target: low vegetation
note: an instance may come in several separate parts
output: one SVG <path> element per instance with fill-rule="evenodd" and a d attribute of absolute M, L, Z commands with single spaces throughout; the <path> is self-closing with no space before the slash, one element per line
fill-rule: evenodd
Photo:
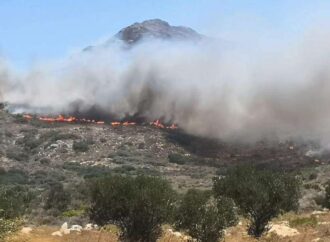
<path fill-rule="evenodd" d="M 84 140 L 80 141 L 76 141 L 74 142 L 72 147 L 75 152 L 87 152 L 89 149 L 89 145 L 91 144 L 87 141 Z"/>
<path fill-rule="evenodd" d="M 325 188 L 325 196 L 323 204 L 323 206 L 329 209 L 330 209 L 330 181 L 328 181 Z"/>
<path fill-rule="evenodd" d="M 316 217 L 312 215 L 313 216 L 304 217 L 300 217 L 290 220 L 290 226 L 295 227 L 303 226 L 306 227 L 316 227 L 318 222 Z"/>
<path fill-rule="evenodd" d="M 91 199 L 90 218 L 98 224 L 103 225 L 110 223 L 117 225 L 121 230 L 121 238 L 126 241 L 139 241 L 154 242 L 161 234 L 161 225 L 166 222 L 170 221 L 171 215 L 173 210 L 176 195 L 168 182 L 162 179 L 154 177 L 139 176 L 135 178 L 120 176 L 109 176 L 111 177 L 100 178 L 94 181 L 91 186 Z"/>
<path fill-rule="evenodd" d="M 236 205 L 239 207 L 240 211 L 250 222 L 248 229 L 248 234 L 258 238 L 266 231 L 268 230 L 268 224 L 270 220 L 285 212 L 298 209 L 298 202 L 300 195 L 300 181 L 295 177 L 282 172 L 277 172 L 269 170 L 262 170 L 249 166 L 240 166 L 229 170 L 226 176 L 215 179 L 213 191 L 217 197 L 225 196 L 233 199 Z"/>
<path fill-rule="evenodd" d="M 210 191 L 200 191 L 195 189 L 191 189 L 185 194 L 180 202 L 176 212 L 176 216 L 175 227 L 179 230 L 184 230 L 199 242 L 216 242 L 224 236 L 223 230 L 228 227 L 236 224 L 237 218 L 232 200 L 225 198 L 221 198 L 215 199 L 212 195 Z"/>
<path fill-rule="evenodd" d="M 16 230 L 21 224 L 20 216 L 24 214 L 32 198 L 32 196 L 24 187 L 20 186 L 6 186 L 0 185 L 0 239 L 3 239 L 8 233 Z"/>
<path fill-rule="evenodd" d="M 50 188 L 46 194 L 45 209 L 52 209 L 56 212 L 64 212 L 67 208 L 70 203 L 70 193 L 65 190 L 63 184 L 58 182 L 57 182 L 50 185 Z"/>

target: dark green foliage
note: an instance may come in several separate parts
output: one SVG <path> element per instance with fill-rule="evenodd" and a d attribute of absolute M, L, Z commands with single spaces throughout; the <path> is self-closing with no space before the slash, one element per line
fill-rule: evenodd
<path fill-rule="evenodd" d="M 311 173 L 309 176 L 309 180 L 315 180 L 317 177 L 317 173 Z"/>
<path fill-rule="evenodd" d="M 59 140 L 64 140 L 75 139 L 80 138 L 76 135 L 71 133 L 61 133 L 58 131 L 50 131 L 45 133 L 40 136 L 40 139 L 44 140 L 48 140 L 52 142 L 55 142 Z"/>
<path fill-rule="evenodd" d="M 21 221 L 16 218 L 24 214 L 29 204 L 33 197 L 31 193 L 27 189 L 26 187 L 18 186 L 6 186 L 0 185 L 0 242 L 10 233 L 16 231 L 21 224 Z"/>
<path fill-rule="evenodd" d="M 318 223 L 317 218 L 314 216 L 308 216 L 310 217 L 306 217 L 296 218 L 290 221 L 289 223 L 291 227 L 297 227 L 301 226 L 310 227 L 316 227 Z"/>
<path fill-rule="evenodd" d="M 29 204 L 33 197 L 32 193 L 25 187 L 23 186 L 6 186 L 0 185 L 0 218 L 7 219 L 12 219 L 22 215 L 26 210 Z"/>
<path fill-rule="evenodd" d="M 187 163 L 188 160 L 189 162 L 189 157 L 186 157 L 180 154 L 176 153 L 171 153 L 173 154 L 169 154 L 168 157 L 169 162 L 172 163 L 180 164 L 181 165 Z"/>
<path fill-rule="evenodd" d="M 297 178 L 285 173 L 266 170 L 259 170 L 254 167 L 248 166 L 239 166 L 228 171 L 227 175 L 223 178 L 217 178 L 214 182 L 214 192 L 216 196 L 225 196 L 233 199 L 235 203 L 240 209 L 240 210 L 250 221 L 248 233 L 256 237 L 260 237 L 262 233 L 268 229 L 267 225 L 269 221 L 284 212 L 297 209 L 300 195 L 300 183 Z"/>
<path fill-rule="evenodd" d="M 29 156 L 26 152 L 22 151 L 21 150 L 17 148 L 18 149 L 11 149 L 7 150 L 6 155 L 9 158 L 17 161 L 24 162 L 28 162 L 29 158 Z"/>
<path fill-rule="evenodd" d="M 48 165 L 52 162 L 51 161 L 49 158 L 45 157 L 43 158 L 42 158 L 39 160 L 40 164 L 44 165 Z"/>
<path fill-rule="evenodd" d="M 0 184 L 4 184 L 8 185 L 13 184 L 27 184 L 28 182 L 28 176 L 21 170 L 10 170 L 8 171 L 2 171 L 0 174 Z"/>
<path fill-rule="evenodd" d="M 187 191 L 180 203 L 176 213 L 175 228 L 186 230 L 191 236 L 201 242 L 217 242 L 223 235 L 223 231 L 226 227 L 235 225 L 237 223 L 237 219 L 232 200 L 227 198 L 222 198 L 214 199 L 209 191 L 201 191 L 193 189 Z"/>
<path fill-rule="evenodd" d="M 15 122 L 18 123 L 27 123 L 28 121 L 24 118 L 22 114 L 16 114 L 12 116 L 15 118 Z"/>
<path fill-rule="evenodd" d="M 223 144 L 218 140 L 216 139 L 204 138 L 188 134 L 180 131 L 177 131 L 173 132 L 169 132 L 168 137 L 169 141 L 176 143 L 182 146 L 187 150 L 192 153 L 199 156 L 212 158 L 217 157 L 218 153 L 221 148 L 223 148 Z"/>
<path fill-rule="evenodd" d="M 121 229 L 121 238 L 126 241 L 136 241 L 153 242 L 157 240 L 161 233 L 161 225 L 168 221 L 173 209 L 175 198 L 175 193 L 168 182 L 162 179 L 154 177 L 139 176 L 135 178 L 120 176 L 112 176 L 110 177 L 100 178 L 94 181 L 91 186 L 91 197 L 90 218 L 98 224 L 103 225 L 110 223 L 118 225 Z"/>
<path fill-rule="evenodd" d="M 73 146 L 74 147 L 72 147 L 75 152 L 85 152 L 89 150 L 89 142 L 82 140 L 84 141 L 74 141 Z"/>
<path fill-rule="evenodd" d="M 62 183 L 54 183 L 50 185 L 50 188 L 46 195 L 45 205 L 44 208 L 47 209 L 53 209 L 61 212 L 65 211 L 70 203 L 71 198 L 70 193 L 67 192 L 64 188 Z"/>
<path fill-rule="evenodd" d="M 66 162 L 63 166 L 63 169 L 69 170 L 77 172 L 78 175 L 83 177 L 87 179 L 90 178 L 101 177 L 107 175 L 111 172 L 111 169 L 107 167 L 103 166 L 84 166 L 77 163 L 70 162 Z"/>
<path fill-rule="evenodd" d="M 326 184 L 325 193 L 324 206 L 329 209 L 330 209 L 330 181 Z"/>

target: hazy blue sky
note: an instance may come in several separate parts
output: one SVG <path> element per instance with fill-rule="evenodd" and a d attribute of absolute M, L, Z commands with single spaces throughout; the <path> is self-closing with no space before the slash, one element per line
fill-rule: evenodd
<path fill-rule="evenodd" d="M 135 22 L 153 18 L 160 18 L 169 22 L 174 25 L 182 25 L 189 26 L 204 34 L 232 40 L 239 39 L 239 36 L 259 36 L 264 39 L 285 39 L 294 34 L 302 32 L 306 27 L 326 21 L 330 15 L 330 0 L 324 0 L 180 0 L 120 0 L 116 1 L 108 0 L 25 0 L 0 0 L 0 53 L 14 65 L 19 68 L 25 68 L 35 62 L 45 59 L 59 58 L 99 40 L 113 35 L 123 27 Z"/>

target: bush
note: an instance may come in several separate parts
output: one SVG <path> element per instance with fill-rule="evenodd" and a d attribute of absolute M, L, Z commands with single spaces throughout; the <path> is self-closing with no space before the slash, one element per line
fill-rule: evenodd
<path fill-rule="evenodd" d="M 8 233 L 16 231 L 22 222 L 18 217 L 22 215 L 25 211 L 28 205 L 32 198 L 31 194 L 28 192 L 26 192 L 26 189 L 20 186 L 5 186 L 1 185 L 0 188 L 0 239 L 1 241 L 5 238 Z"/>
<path fill-rule="evenodd" d="M 329 209 L 330 209 L 330 181 L 328 181 L 325 188 L 325 193 L 324 206 Z"/>
<path fill-rule="evenodd" d="M 91 197 L 90 218 L 99 225 L 104 225 L 111 223 L 117 225 L 121 230 L 121 238 L 127 241 L 144 241 L 149 242 L 157 240 L 161 233 L 161 225 L 170 219 L 174 204 L 175 198 L 175 193 L 168 182 L 162 179 L 154 177 L 139 176 L 135 178 L 120 176 L 112 176 L 97 179 L 92 182 L 91 187 Z"/>
<path fill-rule="evenodd" d="M 75 152 L 85 152 L 89 150 L 89 142 L 85 141 L 74 141 L 73 146 L 74 147 L 72 147 Z"/>
<path fill-rule="evenodd" d="M 33 197 L 31 193 L 27 191 L 26 187 L 20 186 L 5 186 L 1 185 L 0 188 L 0 218 L 5 219 L 13 219 L 20 216 L 24 214 L 29 204 Z"/>
<path fill-rule="evenodd" d="M 188 160 L 189 162 L 189 158 L 186 157 L 180 154 L 174 153 L 168 155 L 168 159 L 170 163 L 175 163 L 180 165 L 185 164 Z"/>
<path fill-rule="evenodd" d="M 300 195 L 300 183 L 297 178 L 285 173 L 266 170 L 259 170 L 254 167 L 248 166 L 239 166 L 228 171 L 227 175 L 225 177 L 215 179 L 213 190 L 217 197 L 222 196 L 226 196 L 233 199 L 235 203 L 240 209 L 240 210 L 250 221 L 248 232 L 251 235 L 255 237 L 260 237 L 268 228 L 268 222 L 282 213 L 288 211 L 298 209 L 298 202 Z"/>
<path fill-rule="evenodd" d="M 18 161 L 27 162 L 29 159 L 28 153 L 27 155 L 26 152 L 24 152 L 19 149 L 12 149 L 14 148 L 7 150 L 6 155 L 9 159 L 12 159 Z"/>
<path fill-rule="evenodd" d="M 8 185 L 15 184 L 21 184 L 21 185 L 29 183 L 29 178 L 28 176 L 24 171 L 20 170 L 12 169 L 14 170 L 4 171 L 0 174 L 0 184 L 4 184 Z"/>
<path fill-rule="evenodd" d="M 176 218 L 175 225 L 176 229 L 181 229 L 185 230 L 193 237 L 197 239 L 197 241 L 204 242 L 217 242 L 223 235 L 223 231 L 226 227 L 234 225 L 237 221 L 237 217 L 233 207 L 233 203 L 232 200 L 224 198 L 214 199 L 209 191 L 201 191 L 193 189 L 187 191 L 180 203 L 176 213 Z"/>
<path fill-rule="evenodd" d="M 19 227 L 23 224 L 23 221 L 19 219 L 4 219 L 0 218 L 0 241 L 3 241 L 8 234 L 13 232 L 17 231 Z"/>
<path fill-rule="evenodd" d="M 47 209 L 53 209 L 57 210 L 61 212 L 65 211 L 70 203 L 71 198 L 69 193 L 66 191 L 65 191 L 62 183 L 53 183 L 55 184 L 51 184 L 50 188 L 46 195 L 46 199 L 44 208 Z"/>
<path fill-rule="evenodd" d="M 62 213 L 62 216 L 65 217 L 69 218 L 74 217 L 83 216 L 85 213 L 86 212 L 84 208 L 80 208 L 82 209 L 75 209 L 66 211 Z"/>
<path fill-rule="evenodd" d="M 318 222 L 317 223 L 317 218 L 314 216 L 309 216 L 311 217 L 306 217 L 296 218 L 290 221 L 289 223 L 291 227 L 297 227 L 302 226 L 313 227 L 313 228 L 317 226 Z"/>

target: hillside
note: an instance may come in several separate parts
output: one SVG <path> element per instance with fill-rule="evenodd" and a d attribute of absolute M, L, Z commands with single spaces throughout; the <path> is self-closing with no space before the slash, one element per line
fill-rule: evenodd
<path fill-rule="evenodd" d="M 135 23 L 122 29 L 110 39 L 104 42 L 101 46 L 106 47 L 110 45 L 119 40 L 128 45 L 133 46 L 139 43 L 143 40 L 154 40 L 177 41 L 186 41 L 197 42 L 201 40 L 205 37 L 194 30 L 188 27 L 180 26 L 172 26 L 167 22 L 160 19 L 151 19 L 139 23 Z M 83 49 L 87 51 L 99 46 L 89 46 Z"/>

